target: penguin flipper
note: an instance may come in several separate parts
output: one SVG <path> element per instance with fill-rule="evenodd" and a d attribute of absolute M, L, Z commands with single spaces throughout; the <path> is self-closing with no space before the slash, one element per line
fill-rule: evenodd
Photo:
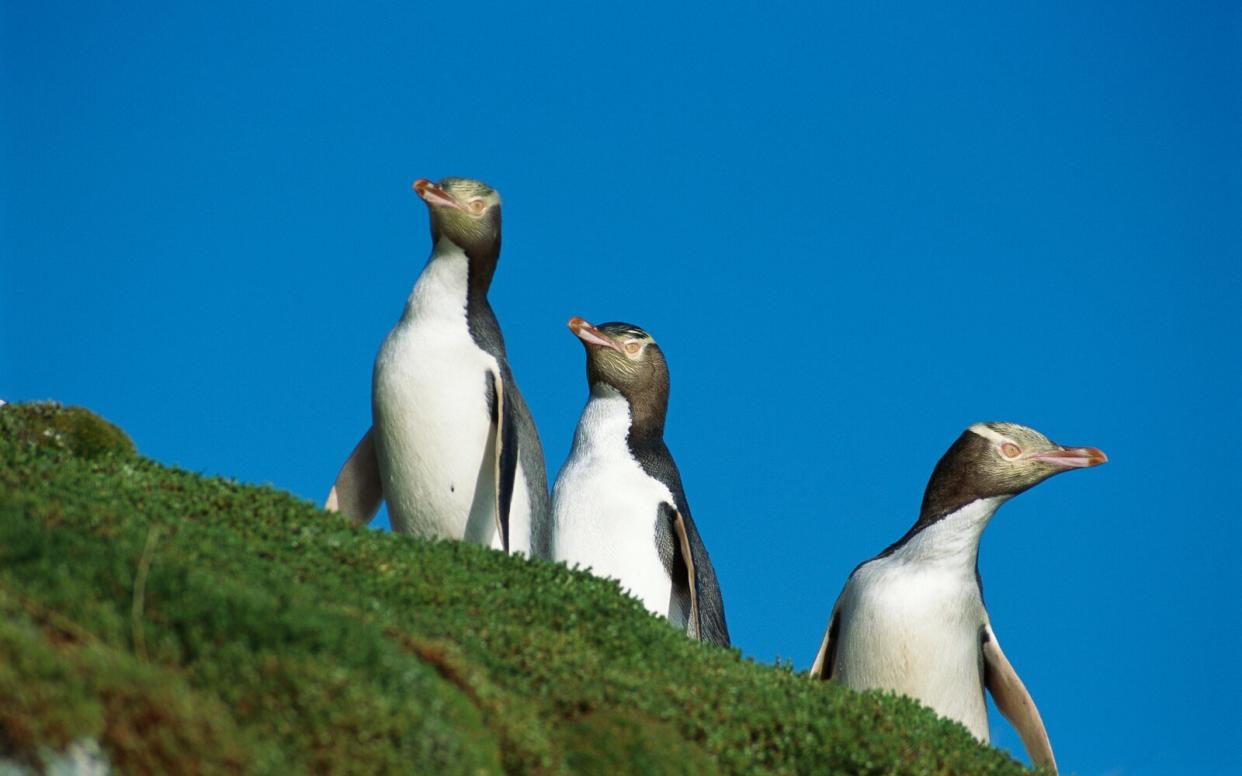
<path fill-rule="evenodd" d="M 836 642 L 840 626 L 840 600 L 839 598 L 833 609 L 820 647 L 810 672 L 810 678 L 815 679 L 828 680 L 832 678 L 837 646 Z"/>
<path fill-rule="evenodd" d="M 665 502 L 660 506 L 667 517 L 674 541 L 674 556 L 681 555 L 686 573 L 686 583 L 689 591 L 690 609 L 687 619 L 687 634 L 693 639 L 702 640 L 702 626 L 698 601 L 698 589 L 695 562 L 691 548 L 691 544 L 685 520 L 680 511 L 674 506 Z M 677 562 L 670 563 L 671 571 L 677 569 Z"/>
<path fill-rule="evenodd" d="M 992 695 L 998 709 L 1014 727 L 1020 735 L 1029 757 L 1034 765 L 1047 768 L 1056 774 L 1057 768 L 1049 738 L 1035 703 L 1001 649 L 989 621 L 985 620 L 980 636 L 984 667 L 984 683 Z"/>
<path fill-rule="evenodd" d="M 340 512 L 349 518 L 356 525 L 365 525 L 375 516 L 383 499 L 383 492 L 373 434 L 373 428 L 369 428 L 341 468 L 324 504 L 324 510 Z"/>
<path fill-rule="evenodd" d="M 494 471 L 495 481 L 497 529 L 501 537 L 503 550 L 508 554 L 510 545 L 509 523 L 518 459 L 517 429 L 514 403 L 505 397 L 503 377 L 496 371 L 491 371 L 491 393 L 490 391 L 492 419 L 495 429 Z"/>

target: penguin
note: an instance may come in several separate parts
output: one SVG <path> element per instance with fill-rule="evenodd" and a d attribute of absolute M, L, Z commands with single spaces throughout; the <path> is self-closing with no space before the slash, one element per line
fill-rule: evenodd
<path fill-rule="evenodd" d="M 989 521 L 1002 503 L 1057 473 L 1104 464 L 1108 458 L 1096 447 L 1061 447 L 1036 430 L 1013 423 L 991 422 L 971 425 L 939 460 L 927 485 L 918 520 L 902 538 L 852 572 L 836 602 L 811 672 L 812 678 L 833 679 L 854 690 L 879 689 L 910 695 L 944 716 L 961 722 L 982 742 L 990 741 L 984 690 L 990 691 L 999 710 L 1016 728 L 1033 763 L 1057 771 L 1049 739 L 1035 703 L 1001 649 L 984 605 L 977 563 L 979 540 Z"/>
<path fill-rule="evenodd" d="M 342 467 L 324 507 L 345 513 L 357 524 L 367 523 L 386 500 L 394 531 L 422 536 L 452 538 L 539 557 L 547 557 L 549 501 L 542 448 L 533 420 L 511 372 L 501 331 L 487 297 L 501 248 L 501 197 L 481 181 L 451 177 L 436 183 L 421 178 L 412 185 L 429 209 L 433 251 L 408 297 L 402 316 L 381 345 L 373 367 L 372 425 Z"/>
<path fill-rule="evenodd" d="M 730 643 L 721 594 L 712 563 L 691 515 L 676 463 L 663 439 L 670 384 L 667 364 L 660 348 L 646 331 L 626 323 L 606 323 L 597 327 L 576 316 L 567 325 L 585 346 L 589 397 L 577 426 L 571 451 L 553 486 L 552 560 L 583 565 L 599 576 L 617 579 L 652 612 L 665 618 L 692 638 L 727 647 Z"/>

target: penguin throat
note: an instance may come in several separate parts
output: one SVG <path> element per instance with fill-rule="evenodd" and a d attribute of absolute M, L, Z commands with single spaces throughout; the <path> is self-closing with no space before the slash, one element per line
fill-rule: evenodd
<path fill-rule="evenodd" d="M 1001 504 L 1007 500 L 1009 496 L 997 496 L 977 499 L 926 524 L 922 517 L 902 539 L 885 550 L 879 557 L 889 557 L 906 562 L 952 566 L 973 569 L 977 566 L 978 548 L 982 533 Z"/>
<path fill-rule="evenodd" d="M 405 316 L 416 315 L 416 309 L 433 308 L 443 315 L 460 316 L 464 305 L 465 322 L 471 337 L 478 347 L 498 359 L 503 374 L 509 379 L 504 340 L 497 320 L 487 298 L 487 284 L 478 280 L 477 261 L 452 240 L 441 237 L 435 244 L 432 255 L 418 281 L 407 305 Z"/>
<path fill-rule="evenodd" d="M 597 380 L 592 384 L 591 395 L 603 398 L 618 397 L 625 399 L 629 411 L 630 421 L 628 436 L 629 446 L 635 450 L 648 446 L 662 444 L 666 413 L 666 405 L 661 405 L 642 395 L 633 395 L 628 391 L 603 380 Z"/>
<path fill-rule="evenodd" d="M 431 261 L 442 255 L 464 254 L 467 259 L 467 280 L 468 296 L 471 301 L 481 300 L 486 304 L 486 297 L 497 266 L 500 249 L 499 239 L 492 241 L 469 241 L 464 245 L 449 237 L 440 234 L 435 241 Z"/>

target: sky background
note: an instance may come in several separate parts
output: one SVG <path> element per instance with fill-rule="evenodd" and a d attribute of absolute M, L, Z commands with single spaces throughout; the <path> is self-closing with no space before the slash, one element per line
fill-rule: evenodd
<path fill-rule="evenodd" d="M 125 5 L 49 2 L 0 4 L 0 398 L 84 404 L 125 428 L 147 456 L 192 470 L 277 486 L 319 502 L 368 422 L 371 363 L 430 251 L 425 207 L 409 188 L 415 177 L 479 176 L 504 195 L 504 251 L 490 297 L 506 335 L 511 363 L 542 434 L 550 475 L 561 468 L 586 394 L 582 348 L 564 326 L 570 316 L 633 322 L 650 331 L 668 355 L 673 385 L 667 436 L 722 586 L 734 643 L 755 660 L 810 667 L 834 599 L 852 568 L 902 535 L 913 521 L 934 463 L 967 425 L 985 419 L 1025 422 L 1063 443 L 1101 446 L 1110 464 L 1057 477 L 1004 506 L 983 538 L 980 567 L 995 631 L 1040 707 L 1063 771 L 1094 775 L 1239 772 L 1239 477 L 1242 436 L 1242 16 L 1234 4 L 1075 3 L 798 5 L 633 4 L 620 10 L 477 3 L 382 3 L 360 13 L 302 4 Z M 995 743 L 1021 754 L 1018 736 L 994 714 Z"/>

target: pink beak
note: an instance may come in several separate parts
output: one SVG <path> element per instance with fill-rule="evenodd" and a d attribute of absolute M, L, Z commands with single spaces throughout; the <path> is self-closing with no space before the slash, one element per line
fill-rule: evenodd
<path fill-rule="evenodd" d="M 412 188 L 429 206 L 438 206 L 462 209 L 462 206 L 438 185 L 425 178 L 420 178 L 415 181 Z"/>
<path fill-rule="evenodd" d="M 580 340 L 589 345 L 594 345 L 613 349 L 619 352 L 623 352 L 619 345 L 584 319 L 578 316 L 574 316 L 568 322 L 568 327 Z"/>
<path fill-rule="evenodd" d="M 1091 467 L 1106 463 L 1108 459 L 1105 453 L 1098 448 L 1090 447 L 1080 447 L 1066 448 L 1062 447 L 1057 450 L 1032 456 L 1033 459 L 1043 461 L 1052 465 L 1067 469 Z"/>

